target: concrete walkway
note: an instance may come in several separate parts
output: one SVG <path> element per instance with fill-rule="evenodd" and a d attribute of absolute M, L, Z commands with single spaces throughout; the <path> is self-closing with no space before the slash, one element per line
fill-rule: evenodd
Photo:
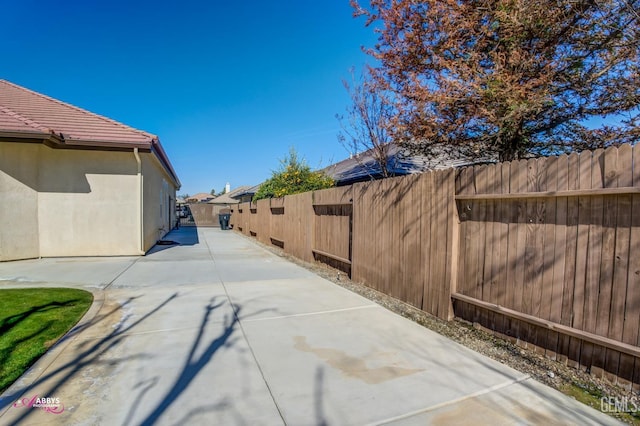
<path fill-rule="evenodd" d="M 0 287 L 69 286 L 94 291 L 95 303 L 82 322 L 0 398 L 0 424 L 165 425 L 303 425 L 546 424 L 617 424 L 614 420 L 532 380 L 525 375 L 486 358 L 276 256 L 229 230 L 184 228 L 167 236 L 182 245 L 158 248 L 144 258 L 89 258 L 47 259 L 0 263 Z M 35 396 L 57 398 L 65 409 L 60 415 L 22 405 Z"/>

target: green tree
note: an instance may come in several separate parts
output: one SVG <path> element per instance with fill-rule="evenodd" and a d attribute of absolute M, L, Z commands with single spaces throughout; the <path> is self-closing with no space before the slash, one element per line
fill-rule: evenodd
<path fill-rule="evenodd" d="M 273 172 L 271 178 L 264 182 L 254 196 L 253 201 L 266 198 L 275 198 L 298 193 L 328 188 L 335 185 L 334 180 L 322 172 L 316 171 L 312 171 L 303 159 L 299 159 L 295 149 L 291 148 L 288 156 L 279 161 L 281 164 L 279 169 Z"/>
<path fill-rule="evenodd" d="M 427 154 L 447 151 L 467 156 L 483 156 L 495 154 L 505 161 L 537 154 L 547 154 L 637 140 L 640 134 L 640 0 L 371 0 L 365 6 L 364 1 L 350 0 L 357 16 L 365 16 L 379 34 L 378 43 L 367 51 L 379 61 L 373 71 L 376 87 L 383 93 L 392 92 L 397 114 L 388 124 L 393 139 L 418 152 Z"/>

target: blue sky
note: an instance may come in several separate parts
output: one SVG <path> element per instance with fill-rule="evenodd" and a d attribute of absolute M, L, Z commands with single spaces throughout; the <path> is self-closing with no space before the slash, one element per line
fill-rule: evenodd
<path fill-rule="evenodd" d="M 339 124 L 334 115 L 343 112 L 350 102 L 341 80 L 350 78 L 350 68 L 360 69 L 373 60 L 361 52 L 361 46 L 371 46 L 377 41 L 373 30 L 365 27 L 362 19 L 354 19 L 347 0 L 311 1 L 148 1 L 122 0 L 70 1 L 21 0 L 5 2 L 0 19 L 0 77 L 31 89 L 158 135 L 183 184 L 180 194 L 222 189 L 227 181 L 234 187 L 259 183 L 268 177 L 293 145 L 313 168 L 344 159 L 348 154 L 337 139 Z"/>

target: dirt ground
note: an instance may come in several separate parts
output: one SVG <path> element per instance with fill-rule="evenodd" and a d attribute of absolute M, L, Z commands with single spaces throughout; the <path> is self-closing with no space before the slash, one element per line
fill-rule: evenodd
<path fill-rule="evenodd" d="M 447 322 L 431 315 L 399 300 L 379 292 L 362 284 L 351 281 L 347 275 L 320 262 L 308 263 L 287 254 L 279 248 L 262 244 L 253 239 L 251 240 L 275 254 L 311 271 L 334 283 L 371 300 L 392 311 L 475 351 L 509 366 L 592 407 L 615 417 L 628 424 L 640 425 L 640 410 L 633 413 L 612 413 L 610 409 L 602 410 L 601 401 L 603 397 L 632 400 L 640 406 L 640 394 L 629 391 L 598 378 L 581 370 L 575 369 L 550 359 L 530 349 L 521 347 L 495 335 L 466 321 L 459 319 Z"/>

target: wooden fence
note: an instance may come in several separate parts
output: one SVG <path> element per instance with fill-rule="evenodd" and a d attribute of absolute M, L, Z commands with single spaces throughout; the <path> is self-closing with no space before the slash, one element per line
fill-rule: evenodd
<path fill-rule="evenodd" d="M 203 203 L 188 203 L 188 215 L 180 220 L 180 226 L 216 227 L 220 227 L 219 219 L 219 215 L 221 212 L 228 211 L 232 205 Z"/>
<path fill-rule="evenodd" d="M 619 148 L 433 172 L 364 183 L 238 205 L 231 217 L 233 228 L 266 244 L 274 244 L 304 261 L 320 260 L 351 274 L 351 278 L 446 320 L 455 316 L 472 321 L 523 346 L 530 346 L 551 358 L 604 377 L 627 388 L 640 389 L 640 148 L 625 144 Z"/>

